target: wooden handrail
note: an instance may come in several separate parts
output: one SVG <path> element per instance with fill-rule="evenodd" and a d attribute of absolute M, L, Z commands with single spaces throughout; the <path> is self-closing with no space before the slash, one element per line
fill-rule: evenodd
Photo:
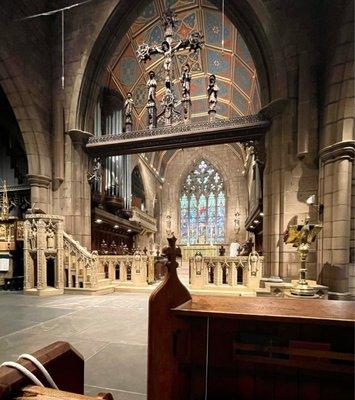
<path fill-rule="evenodd" d="M 72 347 L 69 343 L 58 341 L 47 346 L 33 353 L 33 356 L 37 358 L 47 370 L 52 377 L 54 381 L 61 390 L 82 394 L 84 391 L 84 361 L 83 356 Z M 22 388 L 32 383 L 31 381 L 20 372 L 13 368 L 4 366 L 0 368 L 0 400 L 13 399 Z M 44 385 L 46 381 L 39 370 L 31 361 L 25 360 L 21 360 L 17 362 L 26 368 L 42 381 Z"/>

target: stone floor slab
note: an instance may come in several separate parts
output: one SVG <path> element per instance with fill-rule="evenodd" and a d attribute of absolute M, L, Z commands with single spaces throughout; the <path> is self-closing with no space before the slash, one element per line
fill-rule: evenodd
<path fill-rule="evenodd" d="M 31 353 L 51 343 L 60 340 L 69 342 L 81 353 L 86 361 L 85 366 L 85 380 L 87 393 L 97 393 L 101 391 L 108 391 L 112 392 L 116 400 L 141 400 L 146 398 L 147 353 L 147 332 L 148 320 L 147 316 L 149 293 L 124 293 L 120 292 L 102 296 L 68 295 L 56 296 L 47 298 L 26 296 L 19 293 L 0 291 L 0 362 L 17 359 L 18 355 L 25 352 Z"/>

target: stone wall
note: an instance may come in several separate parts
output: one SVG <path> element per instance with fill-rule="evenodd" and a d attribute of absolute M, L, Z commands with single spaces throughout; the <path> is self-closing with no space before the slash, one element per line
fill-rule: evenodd
<path fill-rule="evenodd" d="M 318 270 L 322 283 L 329 285 L 331 290 L 339 292 L 344 292 L 348 290 L 355 294 L 355 184 L 354 165 L 355 147 L 354 124 L 355 109 L 354 96 L 354 7 L 353 2 L 340 2 L 325 14 L 325 21 L 327 28 L 324 32 L 324 37 L 327 44 L 324 49 L 324 63 L 322 87 L 322 94 L 320 126 L 319 179 L 319 201 L 324 205 L 323 230 L 319 243 Z"/>
<path fill-rule="evenodd" d="M 226 191 L 226 243 L 231 243 L 234 239 L 234 215 L 237 210 L 241 213 L 240 220 L 241 229 L 238 236 L 238 241 L 243 243 L 246 238 L 246 233 L 244 227 L 248 205 L 248 197 L 245 177 L 243 175 L 243 162 L 239 154 L 228 145 L 217 145 L 200 148 L 191 148 L 178 151 L 174 157 L 168 163 L 165 176 L 162 193 L 162 204 L 161 235 L 164 239 L 166 235 L 166 218 L 169 212 L 171 216 L 172 230 L 180 243 L 180 220 L 179 203 L 181 187 L 187 175 L 199 160 L 204 159 L 212 164 L 220 173 L 224 180 Z"/>
<path fill-rule="evenodd" d="M 298 265 L 294 248 L 283 245 L 282 234 L 288 224 L 309 215 L 315 219 L 317 214 L 304 202 L 310 194 L 319 193 L 318 201 L 324 204 L 324 229 L 319 245 L 318 265 L 315 269 L 315 252 L 312 257 L 311 278 L 319 276 L 336 291 L 348 291 L 348 275 L 353 276 L 355 244 L 354 185 L 353 2 L 349 0 L 326 0 L 321 2 L 305 0 L 289 2 L 283 0 L 237 1 L 231 0 L 225 8 L 231 21 L 237 21 L 252 54 L 258 73 L 263 110 L 273 123 L 266 137 L 267 156 L 264 177 L 264 232 L 265 274 L 296 277 Z M 23 136 L 28 162 L 32 202 L 45 211 L 65 216 L 65 229 L 85 245 L 90 246 L 90 193 L 86 179 L 87 157 L 82 147 L 86 136 L 79 131 L 92 129 L 93 116 L 89 105 L 96 102 L 97 88 L 109 59 L 113 57 L 119 45 L 121 35 L 144 1 L 137 1 L 137 5 L 133 10 L 129 1 L 104 0 L 83 5 L 66 12 L 65 29 L 65 92 L 60 91 L 60 16 L 20 21 L 23 17 L 55 8 L 60 2 L 52 2 L 51 7 L 44 1 L 12 0 L 0 4 L 0 83 L 13 109 Z M 149 207 L 153 207 L 154 195 L 153 191 L 147 195 Z M 65 109 L 65 124 L 60 116 Z M 354 278 L 349 287 L 355 291 Z"/>

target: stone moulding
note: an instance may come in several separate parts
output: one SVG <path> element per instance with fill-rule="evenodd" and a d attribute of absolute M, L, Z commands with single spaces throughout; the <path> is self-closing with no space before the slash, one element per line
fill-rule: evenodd
<path fill-rule="evenodd" d="M 350 159 L 348 160 L 353 161 L 355 157 L 355 140 L 347 140 L 349 141 L 338 142 L 322 149 L 319 153 L 319 159 L 325 163 L 332 160 L 343 158 Z"/>

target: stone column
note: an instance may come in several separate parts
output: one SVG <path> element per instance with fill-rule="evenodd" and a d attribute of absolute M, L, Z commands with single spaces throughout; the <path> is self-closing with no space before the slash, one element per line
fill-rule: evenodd
<path fill-rule="evenodd" d="M 266 270 L 266 276 L 278 280 L 280 275 L 279 267 L 280 263 L 280 240 L 282 240 L 282 235 L 280 231 L 280 218 L 281 196 L 281 149 L 282 143 L 281 139 L 282 125 L 282 115 L 279 113 L 273 116 L 271 129 L 267 132 L 266 141 L 266 151 L 267 157 L 264 172 L 264 180 L 263 211 L 264 215 L 263 222 L 263 249 L 265 258 Z"/>
<path fill-rule="evenodd" d="M 56 281 L 57 288 L 63 290 L 64 288 L 64 253 L 63 232 L 63 221 L 58 221 L 57 236 L 57 248 L 56 269 L 56 275 L 57 283 Z"/>
<path fill-rule="evenodd" d="M 318 243 L 319 247 L 317 271 L 322 284 L 328 285 L 331 291 L 345 293 L 349 288 L 349 268 L 351 264 L 350 255 L 351 231 L 352 207 L 352 184 L 353 166 L 355 154 L 355 141 L 349 140 L 350 141 L 339 142 L 324 148 L 319 152 L 320 174 L 319 197 L 319 203 L 324 205 L 323 220 L 323 224 L 324 228 L 319 237 Z"/>
<path fill-rule="evenodd" d="M 47 213 L 51 213 L 50 204 L 50 191 L 49 187 L 52 179 L 47 176 L 43 175 L 38 175 L 30 174 L 26 176 L 31 189 L 31 201 L 32 205 L 35 204 L 35 208 L 37 208 Z"/>
<path fill-rule="evenodd" d="M 72 180 L 72 198 L 73 198 L 71 219 L 72 232 L 70 232 L 81 244 L 89 249 L 91 248 L 91 230 L 90 187 L 87 180 L 88 162 L 88 158 L 86 153 L 84 147 L 91 134 L 80 130 L 72 130 L 68 132 L 71 138 L 74 147 L 72 157 L 72 172 L 71 176 Z"/>
<path fill-rule="evenodd" d="M 45 230 L 46 226 L 43 220 L 40 219 L 37 224 L 37 288 L 39 291 L 47 288 L 47 268 L 45 252 L 46 246 L 46 234 Z"/>
<path fill-rule="evenodd" d="M 29 249 L 28 231 L 31 229 L 31 225 L 29 221 L 25 221 L 24 224 L 24 240 L 23 244 L 24 264 L 24 290 L 31 289 L 34 287 L 35 283 L 34 284 L 33 267 L 33 260 L 30 254 Z"/>

